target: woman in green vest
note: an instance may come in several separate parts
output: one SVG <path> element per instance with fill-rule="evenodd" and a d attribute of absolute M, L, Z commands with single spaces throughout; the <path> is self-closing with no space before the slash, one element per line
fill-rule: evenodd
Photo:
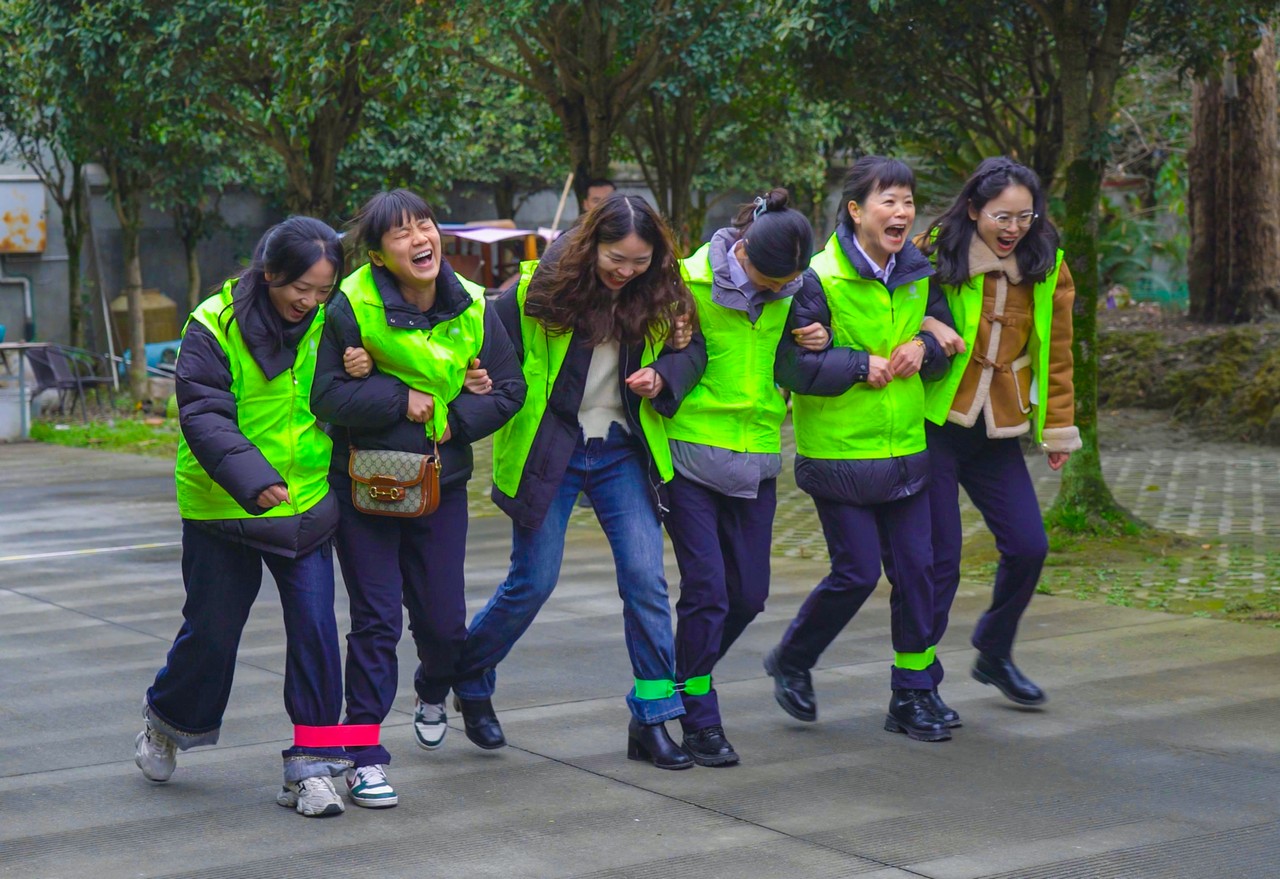
<path fill-rule="evenodd" d="M 939 329 L 939 337 L 958 353 L 944 378 L 926 388 L 926 431 L 933 468 L 931 487 L 935 584 L 933 642 L 941 640 L 959 582 L 962 535 L 958 489 L 962 485 L 995 537 L 1000 556 L 991 604 L 974 629 L 971 642 L 978 651 L 972 677 L 997 687 L 1010 700 L 1023 705 L 1041 705 L 1048 697 L 1011 660 L 1018 622 L 1032 598 L 1049 546 L 1019 437 L 1030 435 L 1056 472 L 1082 444 L 1074 420 L 1071 343 L 1074 285 L 1060 249 L 1058 233 L 1046 214 L 1046 196 L 1035 172 L 1002 156 L 983 161 L 924 239 L 959 332 Z M 935 685 L 943 680 L 941 662 L 931 668 Z"/>
<path fill-rule="evenodd" d="M 900 161 L 870 155 L 856 161 L 846 177 L 837 229 L 810 266 L 817 279 L 796 293 L 793 320 L 800 324 L 815 322 L 831 327 L 833 346 L 821 352 L 808 352 L 788 340 L 783 343 L 778 379 L 793 391 L 797 485 L 813 497 L 831 556 L 831 571 L 806 600 L 777 648 L 765 660 L 780 705 L 799 720 L 817 719 L 810 669 L 875 589 L 883 564 L 891 586 L 891 630 L 895 655 L 891 676 L 892 693 L 884 729 L 929 742 L 951 738 L 935 706 L 929 668 L 934 663 L 932 558 L 927 487 L 929 471 L 924 432 L 924 377 L 936 377 L 947 367 L 946 355 L 931 335 L 921 333 L 933 268 L 907 236 L 915 219 L 914 173 Z"/>
<path fill-rule="evenodd" d="M 781 467 L 780 427 L 786 414 L 785 400 L 774 382 L 775 355 L 786 328 L 791 301 L 813 252 L 813 231 L 805 215 L 788 207 L 789 195 L 785 189 L 775 189 L 742 209 L 732 227 L 721 229 L 681 266 L 695 300 L 708 357 L 706 372 L 667 424 L 675 473 L 669 487 L 671 502 L 665 521 L 681 575 L 676 638 L 677 679 L 683 684 L 683 747 L 699 766 L 735 765 L 740 759 L 724 732 L 712 675 L 715 665 L 764 607 L 769 591 L 771 535 L 776 504 L 776 478 Z M 828 331 L 817 323 L 792 331 L 801 345 L 820 352 L 829 342 Z"/>
<path fill-rule="evenodd" d="M 569 517 L 580 491 L 588 495 L 613 551 L 634 683 L 626 700 L 631 712 L 627 756 L 667 769 L 686 769 L 693 763 L 667 735 L 663 722 L 685 713 L 675 686 L 675 659 L 659 512 L 666 509 L 665 485 L 672 477 L 671 453 L 661 417 L 672 415 L 705 366 L 705 347 L 675 328 L 691 320 L 695 306 L 679 272 L 670 234 L 653 208 L 639 197 L 614 193 L 556 242 L 539 264 L 526 263 L 519 283 L 495 304 L 519 350 L 529 390 L 522 409 L 494 438 L 494 500 L 514 521 L 510 572 L 486 606 L 472 618 L 456 690 L 465 718 L 481 723 L 494 743 L 504 740 L 490 701 L 495 687 L 495 668 L 524 633 L 558 581 Z"/>
<path fill-rule="evenodd" d="M 333 602 L 334 577 L 330 541 L 338 522 L 337 506 L 326 479 L 331 444 L 310 410 L 309 399 L 323 319 L 322 303 L 328 298 L 344 265 L 340 243 L 333 229 L 312 218 L 294 217 L 270 229 L 257 246 L 251 267 L 195 309 L 185 329 L 174 374 L 181 432 L 176 467 L 177 498 L 182 520 L 182 567 L 186 597 L 181 628 L 144 702 L 145 727 L 136 740 L 135 762 L 150 781 L 166 782 L 176 767 L 176 751 L 217 742 L 232 683 L 240 637 L 261 583 L 264 562 L 280 591 L 287 642 L 284 689 L 285 708 L 296 727 L 294 747 L 284 750 L 284 785 L 276 801 L 307 816 L 339 815 L 344 809 L 330 778 L 352 765 L 341 746 L 317 744 L 338 723 L 342 696 L 340 657 Z"/>
<path fill-rule="evenodd" d="M 401 189 L 372 196 L 359 211 L 352 239 L 370 260 L 346 278 L 330 306 L 319 351 L 312 401 L 316 414 L 331 425 L 333 449 L 330 477 L 339 505 L 338 554 L 350 601 L 351 631 L 347 638 L 346 723 L 380 725 L 391 709 L 398 683 L 397 648 L 406 608 L 418 658 L 412 731 L 417 745 L 429 751 L 442 746 L 447 728 L 445 702 L 466 635 L 464 562 L 468 521 L 467 488 L 473 465 L 471 443 L 492 433 L 512 416 L 524 400 L 525 384 L 506 331 L 485 300 L 483 288 L 456 274 L 443 257 L 439 229 L 430 206 L 416 193 Z M 349 462 L 351 448 L 441 455 L 440 498 L 436 511 L 419 517 L 389 517 L 359 511 L 352 502 Z M 381 742 L 348 749 L 356 765 L 346 776 L 352 803 L 370 809 L 397 805 L 399 796 L 387 777 L 390 752 Z M 343 360 L 359 345 L 372 357 L 373 372 L 363 379 L 350 376 Z"/>

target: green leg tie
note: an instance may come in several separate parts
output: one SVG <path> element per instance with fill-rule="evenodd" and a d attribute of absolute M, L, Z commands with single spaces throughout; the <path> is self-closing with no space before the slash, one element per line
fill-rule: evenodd
<path fill-rule="evenodd" d="M 710 674 L 706 675 L 688 678 L 683 685 L 683 692 L 688 695 L 693 696 L 702 696 L 706 695 L 710 692 L 712 685 L 712 679 Z"/>
<path fill-rule="evenodd" d="M 659 700 L 674 696 L 676 692 L 674 681 L 668 680 L 645 680 L 635 679 L 634 683 L 636 696 L 639 700 Z"/>
<path fill-rule="evenodd" d="M 922 671 L 928 668 L 935 662 L 936 654 L 936 645 L 921 653 L 895 653 L 894 667 L 910 670 Z"/>

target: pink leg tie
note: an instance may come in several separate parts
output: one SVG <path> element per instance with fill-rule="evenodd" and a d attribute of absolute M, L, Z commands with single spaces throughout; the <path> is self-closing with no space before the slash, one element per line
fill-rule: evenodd
<path fill-rule="evenodd" d="M 294 725 L 294 746 L 315 748 L 326 747 L 349 747 L 378 745 L 380 741 L 380 724 L 353 724 L 351 725 L 319 726 Z"/>

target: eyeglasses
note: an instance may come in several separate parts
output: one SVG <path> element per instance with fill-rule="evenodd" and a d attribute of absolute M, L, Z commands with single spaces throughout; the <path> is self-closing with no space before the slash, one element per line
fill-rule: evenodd
<path fill-rule="evenodd" d="M 982 210 L 983 215 L 989 218 L 999 227 L 1005 227 L 1016 226 L 1023 229 L 1029 228 L 1039 215 L 1031 210 L 1016 214 L 1011 214 L 1002 212 L 994 215 Z"/>

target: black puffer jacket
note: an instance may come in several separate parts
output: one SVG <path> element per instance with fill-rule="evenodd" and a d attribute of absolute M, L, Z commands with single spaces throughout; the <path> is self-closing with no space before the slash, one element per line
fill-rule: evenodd
<path fill-rule="evenodd" d="M 901 499 L 916 494 L 927 486 L 930 474 L 927 451 L 912 455 L 877 459 L 817 459 L 796 455 L 795 472 L 798 487 L 816 498 L 858 505 L 869 505 Z M 830 346 L 822 352 L 811 352 L 797 346 L 791 333 L 785 333 L 779 348 L 775 377 L 780 385 L 796 393 L 817 396 L 838 396 L 868 377 L 869 353 L 848 347 Z M 797 328 L 816 321 L 830 328 L 832 318 L 826 295 L 818 276 L 811 270 L 807 272 L 801 289 L 793 299 L 788 329 Z M 890 291 L 932 275 L 935 269 L 914 244 L 907 242 L 896 258 L 895 266 L 886 286 Z M 946 372 L 950 362 L 932 334 L 920 333 L 926 351 L 919 376 L 925 381 L 939 380 Z M 875 273 L 842 226 L 836 236 L 846 256 L 864 279 L 875 279 Z M 950 325 L 954 324 L 942 292 L 931 288 L 926 313 Z"/>
<path fill-rule="evenodd" d="M 175 387 L 181 428 L 190 451 L 209 476 L 252 516 L 259 517 L 266 511 L 256 503 L 261 491 L 286 481 L 239 429 L 229 360 L 218 341 L 204 325 L 192 319 L 185 330 L 175 370 Z M 296 516 L 220 520 L 186 520 L 230 540 L 290 558 L 305 556 L 330 538 L 337 527 L 337 507 L 332 491 L 309 510 Z M 268 302 L 261 298 L 251 301 L 244 299 L 239 284 L 233 294 L 237 324 L 251 356 L 269 381 L 294 366 L 298 343 L 315 320 L 315 314 L 298 324 L 286 324 Z"/>
<path fill-rule="evenodd" d="M 320 345 L 311 405 L 318 418 L 329 423 L 334 445 L 330 478 L 336 490 L 350 492 L 348 465 L 350 444 L 360 448 L 405 451 L 427 454 L 432 451 L 422 424 L 407 420 L 409 385 L 375 368 L 369 376 L 358 380 L 346 374 L 342 356 L 347 347 L 361 347 L 361 332 L 346 296 L 338 292 L 326 309 L 326 323 Z M 479 358 L 494 384 L 491 393 L 480 396 L 464 389 L 449 405 L 450 440 L 440 445 L 442 487 L 469 480 L 474 465 L 471 444 L 500 428 L 524 404 L 525 382 L 516 354 L 503 324 L 494 313 L 493 303 L 486 303 L 483 339 Z M 399 332 L 429 332 L 435 325 L 451 320 L 473 305 L 473 300 L 446 261 L 438 275 L 435 305 L 425 313 L 405 301 L 389 272 L 375 266 L 372 272 L 385 306 L 387 325 Z"/>
<path fill-rule="evenodd" d="M 492 498 L 519 526 L 532 529 L 539 528 L 561 483 L 581 432 L 578 415 L 593 351 L 580 336 L 571 337 L 568 350 L 548 397 L 548 407 L 540 422 L 526 463 L 525 474 L 537 474 L 537 479 L 522 478 L 516 497 L 509 497 L 493 487 Z M 671 418 L 686 395 L 701 379 L 707 360 L 705 339 L 696 331 L 689 345 L 679 351 L 664 349 L 651 365 L 663 378 L 664 390 L 650 402 L 659 414 Z M 641 367 L 644 344 L 620 346 L 618 386 L 626 414 L 628 430 L 645 456 L 652 491 L 651 498 L 659 515 L 666 512 L 666 489 L 645 443 L 639 417 L 641 398 L 627 387 L 624 380 Z M 521 363 L 524 357 L 517 289 L 515 284 L 501 294 L 494 306 L 512 340 Z M 543 262 L 556 258 L 560 250 L 550 248 Z M 533 394 L 547 389 L 531 389 Z"/>

